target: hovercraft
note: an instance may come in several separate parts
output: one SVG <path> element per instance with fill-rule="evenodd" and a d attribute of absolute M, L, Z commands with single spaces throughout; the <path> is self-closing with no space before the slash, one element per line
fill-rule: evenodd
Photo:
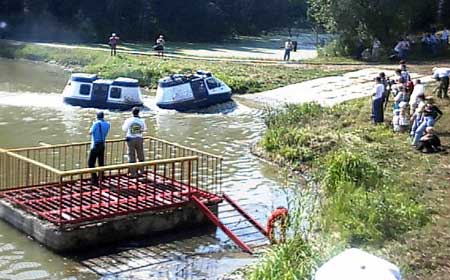
<path fill-rule="evenodd" d="M 210 72 L 198 71 L 196 74 L 187 76 L 185 75 L 175 74 L 160 80 L 159 79 L 156 97 L 156 105 L 163 109 L 170 109 L 180 111 L 184 111 L 200 109 L 231 100 L 231 89 L 223 82 L 215 77 Z"/>
<path fill-rule="evenodd" d="M 143 105 L 140 87 L 137 80 L 133 79 L 120 77 L 114 80 L 108 80 L 99 78 L 97 75 L 80 73 L 72 74 L 63 92 L 63 99 L 65 103 L 76 106 L 115 110 L 128 110 L 135 106 L 141 106 Z"/>

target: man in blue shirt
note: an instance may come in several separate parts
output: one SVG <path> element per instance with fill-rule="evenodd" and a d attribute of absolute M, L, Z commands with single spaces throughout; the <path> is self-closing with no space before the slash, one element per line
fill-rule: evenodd
<path fill-rule="evenodd" d="M 94 122 L 89 132 L 90 135 L 92 135 L 92 139 L 90 152 L 88 160 L 88 168 L 94 168 L 97 160 L 98 159 L 99 166 L 104 166 L 104 157 L 105 145 L 106 139 L 110 129 L 110 123 L 104 120 L 104 113 L 101 111 L 97 113 L 97 121 Z M 92 184 L 98 186 L 98 177 L 97 173 L 91 173 L 91 180 Z"/>

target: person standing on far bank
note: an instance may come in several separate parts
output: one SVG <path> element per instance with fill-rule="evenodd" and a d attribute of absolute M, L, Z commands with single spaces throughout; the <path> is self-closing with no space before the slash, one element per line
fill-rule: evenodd
<path fill-rule="evenodd" d="M 143 140 L 143 133 L 147 130 L 146 125 L 144 121 L 139 117 L 140 110 L 137 106 L 132 109 L 132 117 L 128 118 L 123 124 L 122 128 L 126 133 L 126 140 L 128 148 L 128 155 L 129 163 L 136 163 L 136 158 L 142 163 L 145 159 L 144 155 Z M 136 168 L 130 168 L 131 177 L 137 177 L 137 172 Z M 143 173 L 143 168 L 140 168 L 140 172 Z"/>
<path fill-rule="evenodd" d="M 90 135 L 92 136 L 91 147 L 88 160 L 88 168 L 94 168 L 97 160 L 99 166 L 104 166 L 104 158 L 105 144 L 110 128 L 110 123 L 104 120 L 104 113 L 101 111 L 97 113 L 97 121 L 94 122 L 89 132 Z M 98 177 L 97 173 L 91 173 L 91 183 L 96 186 L 98 186 Z"/>
<path fill-rule="evenodd" d="M 290 54 L 293 48 L 293 44 L 291 40 L 292 39 L 288 39 L 285 43 L 285 48 L 284 46 L 285 51 L 284 56 L 284 61 L 289 61 L 290 59 Z"/>
<path fill-rule="evenodd" d="M 112 33 L 111 37 L 109 39 L 108 45 L 109 43 L 111 50 L 111 56 L 115 56 L 116 54 L 116 50 L 118 42 L 120 38 L 115 34 L 117 33 Z"/>
<path fill-rule="evenodd" d="M 164 55 L 165 42 L 164 37 L 163 35 L 159 35 L 159 36 L 156 40 L 156 46 L 155 44 L 154 48 L 157 52 L 158 56 L 159 56 L 163 57 Z"/>

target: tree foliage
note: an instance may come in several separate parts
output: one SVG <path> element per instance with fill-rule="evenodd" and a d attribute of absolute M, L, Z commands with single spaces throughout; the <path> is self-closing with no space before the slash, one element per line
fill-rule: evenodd
<path fill-rule="evenodd" d="M 330 31 L 339 33 L 345 45 L 355 45 L 360 42 L 372 42 L 376 37 L 386 46 L 392 45 L 403 36 L 416 32 L 429 30 L 431 25 L 437 23 L 438 7 L 439 0 L 431 0 L 427 1 L 419 0 L 308 0 L 309 6 L 309 16 L 317 23 Z"/>
<path fill-rule="evenodd" d="M 163 33 L 169 40 L 200 41 L 215 41 L 220 40 L 232 34 L 256 34 L 263 30 L 289 26 L 304 22 L 306 18 L 306 0 L 192 0 L 188 1 L 180 0 L 99 0 L 95 1 L 87 0 L 0 0 L 0 20 L 8 23 L 8 36 L 19 39 L 36 40 L 95 41 L 103 41 L 113 32 L 118 33 L 122 39 L 130 41 L 153 40 L 158 34 Z"/>

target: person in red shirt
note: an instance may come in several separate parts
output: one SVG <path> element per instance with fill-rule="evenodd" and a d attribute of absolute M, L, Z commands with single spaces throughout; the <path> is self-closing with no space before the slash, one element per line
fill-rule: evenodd
<path fill-rule="evenodd" d="M 109 43 L 111 50 L 111 56 L 116 55 L 116 49 L 118 42 L 120 38 L 115 34 L 117 33 L 112 33 L 111 37 L 109 37 Z"/>

